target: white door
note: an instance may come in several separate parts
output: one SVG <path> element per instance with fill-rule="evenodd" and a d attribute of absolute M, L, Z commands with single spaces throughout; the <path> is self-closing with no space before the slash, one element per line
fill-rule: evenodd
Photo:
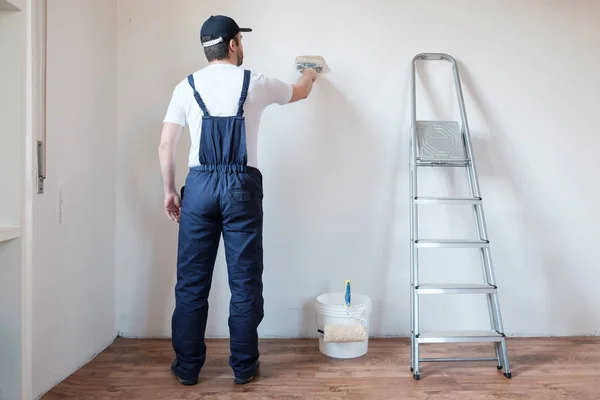
<path fill-rule="evenodd" d="M 48 0 L 46 26 L 45 113 L 39 114 L 40 128 L 34 137 L 43 142 L 45 152 L 42 163 L 44 172 L 43 193 L 33 192 L 32 217 L 32 231 L 31 290 L 32 328 L 31 347 L 33 395 L 44 393 L 104 349 L 116 337 L 114 279 L 116 214 L 115 210 L 116 148 L 116 0 Z"/>

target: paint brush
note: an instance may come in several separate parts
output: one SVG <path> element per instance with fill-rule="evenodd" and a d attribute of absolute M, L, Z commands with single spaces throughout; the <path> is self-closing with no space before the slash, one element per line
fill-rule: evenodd
<path fill-rule="evenodd" d="M 296 56 L 296 64 L 297 70 L 302 71 L 307 68 L 311 68 L 320 73 L 323 71 L 324 59 L 320 56 L 308 56 Z"/>

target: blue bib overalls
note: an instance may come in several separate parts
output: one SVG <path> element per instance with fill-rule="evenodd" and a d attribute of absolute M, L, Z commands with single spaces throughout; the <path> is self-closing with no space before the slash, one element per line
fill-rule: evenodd
<path fill-rule="evenodd" d="M 263 258 L 262 235 L 263 214 L 262 201 L 263 196 L 262 176 L 258 169 L 247 166 L 246 137 L 243 109 L 250 82 L 250 71 L 246 70 L 237 115 L 229 117 L 211 116 L 195 87 L 193 75 L 187 77 L 195 98 L 203 113 L 199 155 L 201 166 L 191 168 L 185 182 L 185 195 L 182 200 L 178 242 L 176 297 L 176 305 L 172 320 L 172 341 L 177 358 L 175 367 L 179 376 L 188 379 L 196 379 L 206 359 L 205 332 L 207 320 L 209 292 L 221 234 L 223 237 L 231 296 L 228 322 L 230 333 L 230 363 L 236 377 L 244 379 L 253 374 L 259 358 L 257 329 L 263 318 Z"/>

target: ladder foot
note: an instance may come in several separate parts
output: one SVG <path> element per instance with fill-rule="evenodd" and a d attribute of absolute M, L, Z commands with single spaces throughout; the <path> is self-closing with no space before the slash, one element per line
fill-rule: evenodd
<path fill-rule="evenodd" d="M 507 379 L 511 379 L 512 378 L 512 374 L 510 372 L 508 373 L 504 373 L 504 375 Z"/>
<path fill-rule="evenodd" d="M 498 365 L 497 368 L 498 370 L 502 370 L 503 368 L 503 366 L 502 365 Z"/>
<path fill-rule="evenodd" d="M 412 368 L 411 366 L 410 371 L 413 372 L 414 370 L 413 366 Z"/>
<path fill-rule="evenodd" d="M 413 375 L 414 380 L 419 381 L 420 379 L 420 374 L 418 373 Z"/>

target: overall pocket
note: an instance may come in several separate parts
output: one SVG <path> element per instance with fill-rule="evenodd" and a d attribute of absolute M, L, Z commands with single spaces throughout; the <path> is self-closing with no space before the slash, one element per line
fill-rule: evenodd
<path fill-rule="evenodd" d="M 259 190 L 247 188 L 232 188 L 229 190 L 229 194 L 232 199 L 239 202 L 250 202 L 263 199 L 263 192 Z"/>

